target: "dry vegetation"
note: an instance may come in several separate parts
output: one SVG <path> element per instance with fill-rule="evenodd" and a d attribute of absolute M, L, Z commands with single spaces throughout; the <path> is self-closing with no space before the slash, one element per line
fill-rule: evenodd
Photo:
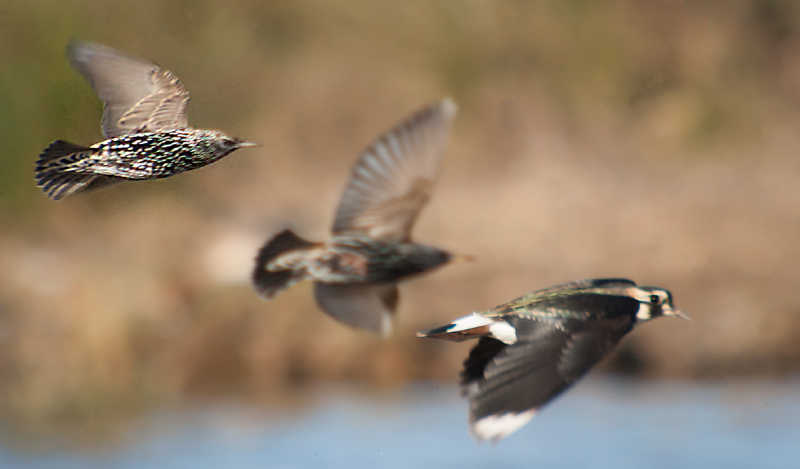
<path fill-rule="evenodd" d="M 454 379 L 468 347 L 415 339 L 414 332 L 556 283 L 585 277 L 622 276 L 671 289 L 678 303 L 695 321 L 659 320 L 632 333 L 610 365 L 640 374 L 692 378 L 795 373 L 800 367 L 800 243 L 800 10 L 791 1 L 686 2 L 668 1 L 562 2 L 380 2 L 159 2 L 10 2 L 0 13 L 0 414 L 32 429 L 77 421 L 105 422 L 153 403 L 188 396 L 225 396 L 261 400 L 319 380 L 353 380 L 387 387 L 413 379 Z M 478 256 L 476 263 L 451 266 L 403 286 L 395 336 L 386 342 L 334 323 L 315 308 L 308 285 L 297 286 L 271 303 L 261 302 L 247 284 L 255 249 L 286 224 L 314 239 L 325 237 L 351 162 L 372 138 L 421 105 L 446 94 L 461 104 L 437 192 L 417 223 L 417 240 Z M 206 169 L 167 180 L 124 185 L 55 203 L 46 200 L 33 183 L 33 161 L 50 140 L 62 138 L 85 144 L 99 140 L 100 104 L 62 56 L 69 37 L 103 42 L 148 58 L 175 72 L 193 93 L 190 116 L 195 125 L 222 129 L 265 146 L 241 151 Z"/>

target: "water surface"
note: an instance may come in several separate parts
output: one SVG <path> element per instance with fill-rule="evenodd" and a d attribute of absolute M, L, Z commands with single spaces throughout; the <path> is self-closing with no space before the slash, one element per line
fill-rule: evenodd
<path fill-rule="evenodd" d="M 0 467 L 39 468 L 296 468 L 514 468 L 518 467 L 567 468 L 800 468 L 800 381 L 778 382 L 698 384 L 687 382 L 643 382 L 594 377 L 583 382 L 545 409 L 529 424 L 499 443 L 476 444 L 467 434 L 466 402 L 459 398 L 455 384 L 418 384 L 395 392 L 369 395 L 356 388 L 329 387 L 315 393 L 311 406 L 293 410 L 218 404 L 190 409 L 163 409 L 136 421 L 125 443 L 108 450 L 64 449 L 29 454 L 10 448 L 0 448 Z"/>

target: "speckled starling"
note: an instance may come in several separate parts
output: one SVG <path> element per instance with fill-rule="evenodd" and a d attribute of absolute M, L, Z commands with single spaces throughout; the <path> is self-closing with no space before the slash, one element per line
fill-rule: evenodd
<path fill-rule="evenodd" d="M 535 292 L 489 310 L 474 313 L 456 320 L 452 324 L 417 334 L 421 337 L 431 337 L 456 341 L 480 338 L 465 362 L 461 377 L 461 391 L 470 401 L 470 431 L 478 441 L 489 439 L 496 441 L 512 433 L 530 420 L 538 410 L 578 380 L 614 348 L 621 339 L 637 324 L 662 316 L 674 316 L 689 319 L 686 314 L 674 307 L 671 293 L 661 288 L 638 286 L 632 281 L 623 279 L 595 279 L 568 283 Z"/>
<path fill-rule="evenodd" d="M 146 61 L 128 55 L 104 45 L 72 41 L 67 48 L 67 54 L 73 67 L 87 80 L 104 104 L 102 128 L 106 140 L 87 147 L 58 140 L 51 144 L 39 157 L 35 173 L 37 184 L 54 201 L 76 193 L 108 186 L 124 180 L 139 180 L 163 178 L 202 167 L 218 160 L 239 148 L 256 145 L 229 137 L 220 131 L 196 129 L 189 126 L 186 113 L 189 93 L 172 73 Z"/>
<path fill-rule="evenodd" d="M 304 240 L 289 230 L 283 231 L 267 242 L 258 254 L 253 275 L 254 287 L 263 298 L 269 300 L 299 280 L 308 279 L 315 281 L 315 298 L 320 308 L 336 319 L 349 325 L 388 335 L 391 330 L 391 318 L 397 306 L 398 294 L 397 281 L 410 276 L 420 274 L 466 256 L 456 256 L 440 249 L 411 242 L 410 233 L 418 214 L 428 199 L 438 172 L 456 106 L 451 100 L 446 99 L 423 109 L 380 137 L 362 153 L 352 169 L 350 179 L 339 205 L 333 226 L 333 237 L 325 242 L 317 243 Z"/>

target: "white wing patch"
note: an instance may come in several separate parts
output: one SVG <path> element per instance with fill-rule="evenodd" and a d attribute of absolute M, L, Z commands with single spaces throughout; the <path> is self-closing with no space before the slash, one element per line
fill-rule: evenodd
<path fill-rule="evenodd" d="M 533 409 L 520 413 L 507 413 L 499 415 L 491 415 L 478 420 L 471 424 L 471 433 L 475 439 L 479 442 L 486 440 L 491 440 L 495 442 L 511 434 L 529 422 L 537 413 L 537 409 Z"/>

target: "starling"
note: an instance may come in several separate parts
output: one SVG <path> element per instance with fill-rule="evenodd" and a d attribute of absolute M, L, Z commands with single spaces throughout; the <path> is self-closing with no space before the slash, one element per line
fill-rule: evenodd
<path fill-rule="evenodd" d="M 104 103 L 102 130 L 106 139 L 88 147 L 58 140 L 53 143 L 39 156 L 35 173 L 37 184 L 50 198 L 56 201 L 75 193 L 108 186 L 124 180 L 139 180 L 163 178 L 202 167 L 218 160 L 239 148 L 256 145 L 226 135 L 220 131 L 196 129 L 189 126 L 186 113 L 189 93 L 172 73 L 146 61 L 128 55 L 104 45 L 72 41 L 67 48 L 67 54 L 73 67 L 91 84 L 92 88 Z"/>
<path fill-rule="evenodd" d="M 352 169 L 349 181 L 338 207 L 332 229 L 333 235 L 328 241 L 316 243 L 304 240 L 287 228 L 268 241 L 258 253 L 252 278 L 255 289 L 267 301 L 300 280 L 309 279 L 314 281 L 315 298 L 319 307 L 335 319 L 352 326 L 388 335 L 391 330 L 391 319 L 398 302 L 397 281 L 410 276 L 420 274 L 466 256 L 455 256 L 447 251 L 411 242 L 410 233 L 418 214 L 427 201 L 439 170 L 451 123 L 457 106 L 448 98 L 419 111 L 380 137 L 362 153 Z"/>
<path fill-rule="evenodd" d="M 422 333 L 417 336 L 459 341 L 479 337 L 478 343 L 470 352 L 461 375 L 461 391 L 470 401 L 470 431 L 478 441 L 489 439 L 496 441 L 514 432 L 534 417 L 538 409 L 553 399 L 579 379 L 614 348 L 617 344 L 636 324 L 662 316 L 675 316 L 689 320 L 688 316 L 674 306 L 670 291 L 655 287 L 638 286 L 628 279 L 593 279 L 564 284 L 535 292 L 489 310 L 474 313 L 456 320 L 451 324 Z"/>

